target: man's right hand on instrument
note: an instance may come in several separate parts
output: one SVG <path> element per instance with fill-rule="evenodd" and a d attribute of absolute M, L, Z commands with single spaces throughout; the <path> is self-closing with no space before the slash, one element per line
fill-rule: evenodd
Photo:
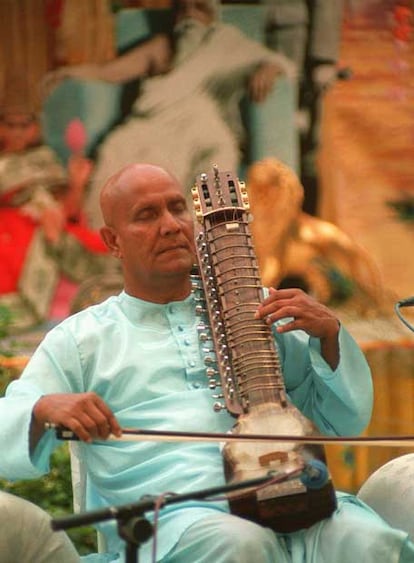
<path fill-rule="evenodd" d="M 63 393 L 44 395 L 38 400 L 33 409 L 34 435 L 34 447 L 45 428 L 45 423 L 52 423 L 59 426 L 63 426 L 73 431 L 80 440 L 90 443 L 95 439 L 107 439 L 111 433 L 120 438 L 122 431 L 113 413 L 104 401 L 94 392 L 68 394 Z"/>
<path fill-rule="evenodd" d="M 40 85 L 41 95 L 44 100 L 65 80 L 70 78 L 80 80 L 91 80 L 98 79 L 97 73 L 99 72 L 99 65 L 93 64 L 78 64 L 80 65 L 63 66 L 46 73 L 41 80 Z"/>

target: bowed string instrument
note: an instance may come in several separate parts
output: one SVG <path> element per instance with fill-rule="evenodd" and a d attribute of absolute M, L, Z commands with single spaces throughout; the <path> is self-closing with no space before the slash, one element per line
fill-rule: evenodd
<path fill-rule="evenodd" d="M 208 318 L 206 340 L 211 342 L 213 366 L 208 371 L 212 388 L 219 382 L 224 404 L 216 404 L 217 409 L 226 408 L 236 419 L 232 435 L 245 435 L 274 433 L 302 437 L 310 436 L 317 433 L 316 428 L 290 401 L 286 393 L 281 364 L 270 326 L 262 319 L 256 319 L 254 315 L 264 295 L 249 225 L 250 215 L 246 185 L 230 172 L 221 172 L 215 165 L 211 174 L 204 173 L 197 176 L 192 192 L 194 209 L 198 224 L 196 245 L 201 283 L 200 299 L 205 301 L 201 307 Z M 317 487 L 310 487 L 299 477 L 244 492 L 229 500 L 231 513 L 281 532 L 290 532 L 307 527 L 330 515 L 336 509 L 336 497 L 331 478 L 327 473 L 323 483 Z M 291 442 L 255 443 L 239 441 L 226 441 L 222 451 L 226 478 L 230 482 L 248 480 L 273 471 L 294 474 L 315 461 L 327 464 L 323 448 L 320 444 Z"/>

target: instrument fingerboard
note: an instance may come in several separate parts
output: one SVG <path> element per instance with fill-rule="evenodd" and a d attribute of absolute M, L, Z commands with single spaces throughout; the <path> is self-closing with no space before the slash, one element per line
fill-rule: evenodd
<path fill-rule="evenodd" d="M 248 412 L 251 407 L 269 401 L 285 404 L 286 400 L 282 371 L 270 327 L 262 320 L 253 317 L 263 296 L 263 288 L 261 282 L 249 224 L 250 216 L 247 189 L 230 171 L 221 173 L 214 166 L 211 174 L 201 174 L 197 179 L 192 191 L 196 216 L 201 226 L 197 238 L 197 249 L 200 271 L 203 282 L 209 318 L 212 328 L 222 389 L 228 411 L 235 415 Z"/>

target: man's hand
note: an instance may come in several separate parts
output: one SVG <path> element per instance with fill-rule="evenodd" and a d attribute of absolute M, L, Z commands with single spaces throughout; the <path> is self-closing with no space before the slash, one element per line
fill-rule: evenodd
<path fill-rule="evenodd" d="M 252 101 L 259 103 L 264 101 L 274 85 L 276 78 L 283 71 L 276 65 L 268 63 L 259 66 L 251 76 L 249 77 L 248 88 L 249 95 Z"/>
<path fill-rule="evenodd" d="M 88 181 L 93 170 L 93 161 L 85 157 L 80 154 L 73 154 L 69 157 L 67 166 L 69 181 L 71 185 L 74 185 L 84 187 Z"/>
<path fill-rule="evenodd" d="M 68 171 L 68 180 L 69 188 L 63 199 L 63 203 L 66 215 L 66 218 L 71 219 L 79 220 L 82 209 L 84 191 L 93 169 L 93 162 L 80 154 L 72 154 L 69 159 L 67 167 Z"/>
<path fill-rule="evenodd" d="M 337 79 L 337 74 L 338 74 L 336 66 L 333 64 L 320 64 L 314 67 L 312 74 L 312 78 L 315 88 L 319 92 L 325 92 L 334 84 Z"/>
<path fill-rule="evenodd" d="M 40 216 L 39 221 L 43 229 L 44 234 L 47 241 L 53 245 L 58 243 L 61 234 L 66 220 L 65 215 L 63 208 L 59 205 L 55 205 L 53 206 L 47 207 L 42 211 Z"/>
<path fill-rule="evenodd" d="M 256 313 L 256 318 L 265 319 L 269 325 L 281 319 L 292 318 L 287 323 L 276 327 L 277 332 L 282 333 L 300 329 L 312 336 L 320 339 L 322 356 L 332 369 L 336 368 L 339 362 L 339 351 L 338 336 L 340 324 L 338 320 L 332 311 L 303 291 L 297 288 L 276 290 L 270 287 L 270 294 L 260 305 Z"/>
<path fill-rule="evenodd" d="M 121 436 L 122 430 L 112 412 L 103 400 L 96 393 L 89 392 L 85 393 L 69 394 L 64 393 L 45 395 L 38 400 L 33 409 L 33 448 L 43 432 L 47 422 L 63 426 L 73 431 L 80 440 L 90 443 L 94 439 L 107 439 L 110 434 Z"/>
<path fill-rule="evenodd" d="M 80 65 L 67 66 L 63 66 L 56 69 L 45 74 L 41 81 L 40 86 L 42 96 L 45 100 L 64 80 L 71 78 L 82 80 L 99 80 L 99 75 L 100 65 L 96 64 L 78 64 Z"/>

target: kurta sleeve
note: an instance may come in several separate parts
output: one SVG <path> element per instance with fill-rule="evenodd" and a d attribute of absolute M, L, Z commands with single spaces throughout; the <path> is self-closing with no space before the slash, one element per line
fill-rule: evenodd
<path fill-rule="evenodd" d="M 34 456 L 31 459 L 29 448 L 29 434 L 33 407 L 42 394 L 40 391 L 19 382 L 13 382 L 9 387 L 6 397 L 0 399 L 0 452 L 0 476 L 10 480 L 37 478 L 49 471 L 49 456 L 57 444 L 51 433 L 47 433 L 39 443 Z"/>
<path fill-rule="evenodd" d="M 301 330 L 288 333 L 282 338 L 276 336 L 280 352 L 287 391 L 293 403 L 310 419 L 314 422 L 321 432 L 331 435 L 356 435 L 363 431 L 371 417 L 373 402 L 373 387 L 370 369 L 363 352 L 345 328 L 341 326 L 339 334 L 340 360 L 336 369 L 332 370 L 320 354 L 320 339 L 310 337 Z"/>
<path fill-rule="evenodd" d="M 56 438 L 53 431 L 47 431 L 39 442 L 31 457 L 29 449 L 29 436 L 33 408 L 38 399 L 44 394 L 75 391 L 73 384 L 69 384 L 70 377 L 76 383 L 79 363 L 77 348 L 72 338 L 63 329 L 58 327 L 50 333 L 40 345 L 32 357 L 19 379 L 12 382 L 8 387 L 4 398 L 0 398 L 0 476 L 12 480 L 31 478 L 37 478 L 49 471 L 49 459 L 52 452 L 60 443 Z M 65 370 L 59 366 L 65 366 Z"/>

